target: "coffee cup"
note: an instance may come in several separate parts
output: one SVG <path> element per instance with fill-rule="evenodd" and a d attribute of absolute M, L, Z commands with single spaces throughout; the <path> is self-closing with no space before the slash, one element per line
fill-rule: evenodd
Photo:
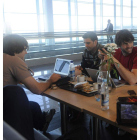
<path fill-rule="evenodd" d="M 85 80 L 85 75 L 78 75 L 77 78 L 77 82 L 84 82 Z"/>
<path fill-rule="evenodd" d="M 98 89 L 98 83 L 93 83 L 93 85 L 94 89 Z"/>

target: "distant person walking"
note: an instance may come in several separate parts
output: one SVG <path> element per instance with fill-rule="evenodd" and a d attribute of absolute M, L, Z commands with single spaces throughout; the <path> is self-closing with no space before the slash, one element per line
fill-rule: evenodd
<path fill-rule="evenodd" d="M 106 28 L 103 30 L 108 32 L 108 33 L 113 31 L 113 24 L 112 24 L 110 19 L 108 19 L 108 23 Z M 107 35 L 107 43 L 109 43 L 109 38 L 111 41 L 112 44 L 113 42 L 113 40 L 112 35 Z"/>

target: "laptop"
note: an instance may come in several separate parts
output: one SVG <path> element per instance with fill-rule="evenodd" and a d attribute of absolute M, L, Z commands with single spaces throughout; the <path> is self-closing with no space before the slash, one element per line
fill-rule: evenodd
<path fill-rule="evenodd" d="M 67 77 L 69 75 L 70 65 L 70 64 L 72 60 L 69 60 L 60 58 L 56 58 L 56 60 L 53 73 L 60 74 L 62 78 L 63 77 Z M 39 80 L 45 81 L 49 79 L 49 77 L 53 74 L 51 73 L 48 74 L 43 76 L 38 77 Z"/>
<path fill-rule="evenodd" d="M 85 68 L 88 73 L 89 74 L 93 81 L 93 82 L 97 82 L 98 73 L 97 75 L 98 70 L 95 69 Z M 110 78 L 112 83 L 113 87 L 118 88 L 116 87 L 120 87 L 126 84 L 126 82 L 125 81 L 112 78 Z M 105 77 L 106 77 L 107 72 L 105 70 L 103 73 L 104 78 Z"/>

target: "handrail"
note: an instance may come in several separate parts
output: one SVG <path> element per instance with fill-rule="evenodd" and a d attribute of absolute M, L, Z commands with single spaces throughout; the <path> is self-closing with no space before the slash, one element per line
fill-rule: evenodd
<path fill-rule="evenodd" d="M 43 32 L 27 33 L 15 33 L 13 34 L 17 34 L 22 36 L 29 40 L 30 39 L 45 39 L 49 38 L 47 39 L 56 38 L 66 38 L 77 37 L 81 37 L 88 31 L 67 31 L 65 32 Z M 98 36 L 110 35 L 114 35 L 119 31 L 121 30 L 113 30 L 112 32 L 108 32 L 101 30 L 99 31 L 94 31 L 97 35 Z M 129 31 L 133 34 L 137 34 L 137 29 L 132 29 L 130 30 Z M 3 36 L 7 35 L 8 34 L 3 34 Z"/>

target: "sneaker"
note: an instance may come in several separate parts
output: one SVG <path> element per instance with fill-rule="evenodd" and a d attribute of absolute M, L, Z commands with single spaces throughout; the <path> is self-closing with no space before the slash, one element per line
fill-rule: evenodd
<path fill-rule="evenodd" d="M 45 122 L 44 126 L 42 130 L 44 134 L 48 128 L 49 124 L 51 121 L 55 113 L 55 109 L 52 109 L 47 112 L 45 112 L 46 120 L 46 124 Z"/>

